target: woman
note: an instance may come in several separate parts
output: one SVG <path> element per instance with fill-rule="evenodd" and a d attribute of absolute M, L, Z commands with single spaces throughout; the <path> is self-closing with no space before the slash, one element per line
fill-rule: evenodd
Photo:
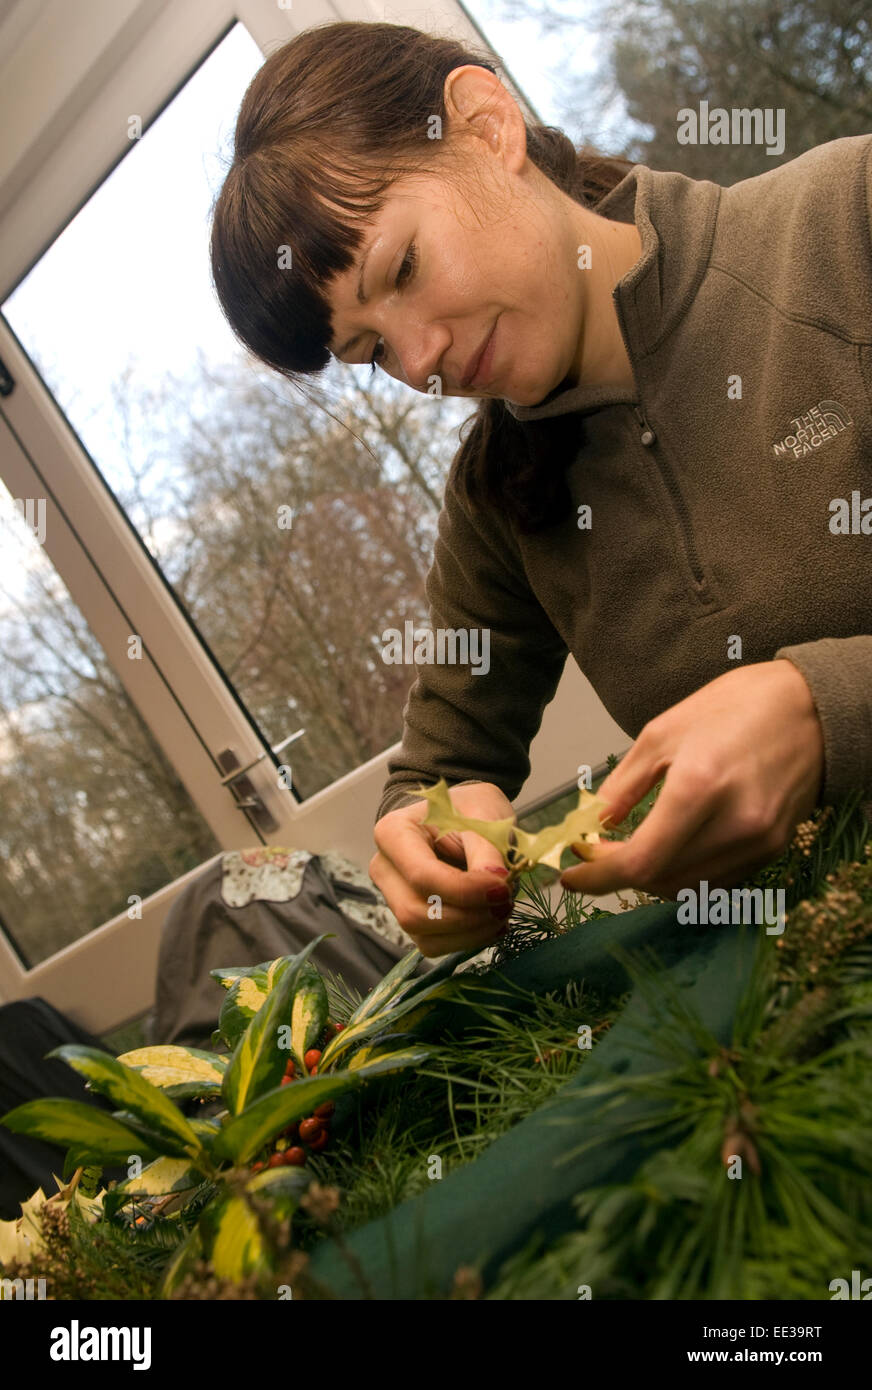
<path fill-rule="evenodd" d="M 427 808 L 414 789 L 445 775 L 457 809 L 477 818 L 505 818 L 529 771 L 528 749 L 570 651 L 634 746 L 599 789 L 616 825 L 665 772 L 660 798 L 635 835 L 564 874 L 563 885 L 597 895 L 629 885 L 668 898 L 684 886 L 732 886 L 778 855 L 815 805 L 872 785 L 872 389 L 872 137 L 838 139 L 732 188 L 577 152 L 559 130 L 526 127 L 520 109 L 485 58 L 455 43 L 400 26 L 338 24 L 307 31 L 271 56 L 248 88 L 237 123 L 235 157 L 213 215 L 212 264 L 217 293 L 234 331 L 255 355 L 291 378 L 323 369 L 330 357 L 377 365 L 415 390 L 476 398 L 479 410 L 450 470 L 427 590 L 434 630 L 490 637 L 487 674 L 448 661 L 422 666 L 406 706 L 402 752 L 390 762 L 369 873 L 425 956 L 489 944 L 512 908 L 497 852 L 477 835 L 441 836 L 420 824 Z M 583 728 L 567 751 L 567 781 L 585 756 Z"/>

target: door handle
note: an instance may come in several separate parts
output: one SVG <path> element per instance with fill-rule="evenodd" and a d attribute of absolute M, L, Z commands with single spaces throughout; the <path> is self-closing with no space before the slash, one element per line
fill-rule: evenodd
<path fill-rule="evenodd" d="M 242 810 L 259 831 L 266 834 L 271 833 L 278 829 L 278 823 L 272 815 L 248 775 L 251 770 L 267 757 L 267 752 L 263 751 L 246 765 L 242 767 L 235 752 L 228 747 L 217 753 L 217 760 L 222 773 L 221 785 L 229 788 L 234 796 L 237 807 Z M 278 753 L 304 735 L 305 729 L 300 729 L 269 749 L 273 753 Z"/>

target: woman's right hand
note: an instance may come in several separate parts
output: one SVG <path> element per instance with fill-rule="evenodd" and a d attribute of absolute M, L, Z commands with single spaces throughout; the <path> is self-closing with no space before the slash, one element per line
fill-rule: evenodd
<path fill-rule="evenodd" d="M 430 805 L 424 798 L 386 814 L 376 824 L 373 837 L 378 848 L 368 867 L 371 880 L 378 887 L 398 921 L 426 958 L 490 945 L 505 931 L 513 903 L 513 890 L 505 884 L 507 870 L 501 853 L 483 837 L 473 832 L 440 832 L 437 827 L 422 824 Z M 499 820 L 514 816 L 513 806 L 496 785 L 482 781 L 449 789 L 452 804 L 460 814 L 483 820 Z"/>

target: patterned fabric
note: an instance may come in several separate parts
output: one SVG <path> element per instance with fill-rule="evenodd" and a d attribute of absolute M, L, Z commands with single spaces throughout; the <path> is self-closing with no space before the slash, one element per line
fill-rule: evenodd
<path fill-rule="evenodd" d="M 242 907 L 254 900 L 285 902 L 297 896 L 301 888 L 306 864 L 314 857 L 310 852 L 273 846 L 266 846 L 248 850 L 226 852 L 223 857 L 222 898 L 229 907 Z M 351 861 L 335 852 L 328 852 L 318 857 L 335 893 L 340 910 L 353 921 L 368 927 L 385 940 L 404 951 L 413 949 L 414 943 L 400 925 L 371 879 Z"/>
<path fill-rule="evenodd" d="M 358 923 L 368 926 L 380 936 L 406 952 L 414 948 L 415 944 L 400 926 L 395 916 L 385 904 L 370 904 L 342 895 L 337 888 L 337 897 L 341 911 Z"/>
<path fill-rule="evenodd" d="M 296 897 L 301 888 L 305 866 L 313 856 L 310 852 L 269 846 L 247 850 L 227 852 L 223 856 L 222 898 L 229 907 L 242 907 L 254 900 L 284 902 Z"/>
<path fill-rule="evenodd" d="M 367 890 L 381 897 L 368 874 L 358 868 L 353 862 L 334 852 L 327 852 L 319 856 L 323 866 L 332 880 L 354 885 Z"/>

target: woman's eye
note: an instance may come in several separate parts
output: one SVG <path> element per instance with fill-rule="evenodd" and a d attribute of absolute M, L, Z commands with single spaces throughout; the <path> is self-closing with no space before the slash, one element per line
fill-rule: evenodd
<path fill-rule="evenodd" d="M 413 241 L 410 245 L 399 270 L 396 282 L 396 287 L 398 288 L 409 279 L 414 272 L 417 264 L 417 250 L 416 245 Z"/>
<path fill-rule="evenodd" d="M 394 288 L 399 288 L 411 278 L 417 266 L 418 255 L 416 245 L 413 241 L 408 249 L 398 272 Z M 370 361 L 371 370 L 374 375 L 376 367 L 382 360 L 383 355 L 381 349 L 384 340 L 379 338 Z"/>
<path fill-rule="evenodd" d="M 377 343 L 370 362 L 372 373 L 374 373 L 378 364 L 382 358 L 382 354 L 381 349 L 384 341 L 381 337 Z"/>

